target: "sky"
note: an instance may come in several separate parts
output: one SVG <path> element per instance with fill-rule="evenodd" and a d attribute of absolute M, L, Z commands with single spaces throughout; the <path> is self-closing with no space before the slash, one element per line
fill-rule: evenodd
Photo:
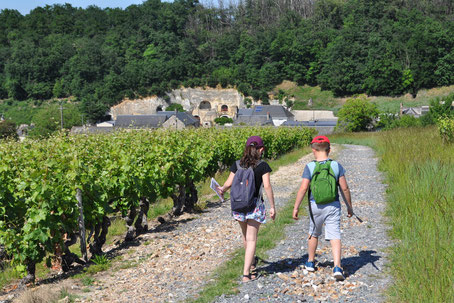
<path fill-rule="evenodd" d="M 5 9 L 14 9 L 19 11 L 23 15 L 27 14 L 33 9 L 39 6 L 43 7 L 44 5 L 63 4 L 68 3 L 75 7 L 80 7 L 85 8 L 91 5 L 95 5 L 101 8 L 111 7 L 112 8 L 120 7 L 121 8 L 125 8 L 130 5 L 137 4 L 142 4 L 145 0 L 0 0 L 0 10 Z"/>

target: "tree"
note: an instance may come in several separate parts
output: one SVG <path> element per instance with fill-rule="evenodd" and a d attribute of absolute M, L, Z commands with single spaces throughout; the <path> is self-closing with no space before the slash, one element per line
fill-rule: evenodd
<path fill-rule="evenodd" d="M 339 119 L 337 124 L 336 129 L 345 131 L 352 132 L 367 130 L 368 126 L 372 123 L 379 113 L 376 105 L 372 103 L 367 99 L 365 95 L 361 95 L 356 97 L 348 99 L 341 109 L 339 110 L 338 115 Z"/>
<path fill-rule="evenodd" d="M 31 130 L 30 135 L 33 137 L 46 137 L 57 131 L 61 128 L 61 116 L 60 105 L 55 104 L 45 108 L 41 108 L 38 112 L 33 118 L 32 120 L 35 125 L 35 127 Z M 82 114 L 79 109 L 77 105 L 67 103 L 63 105 L 63 128 L 70 129 L 74 126 L 82 125 Z"/>
<path fill-rule="evenodd" d="M 166 109 L 166 111 L 174 111 L 183 112 L 185 111 L 182 105 L 177 103 L 171 103 Z"/>
<path fill-rule="evenodd" d="M 2 120 L 4 121 L 0 121 L 0 139 L 4 139 L 8 138 L 17 139 L 18 137 L 17 133 L 16 132 L 16 125 L 13 121 L 9 120 Z"/>

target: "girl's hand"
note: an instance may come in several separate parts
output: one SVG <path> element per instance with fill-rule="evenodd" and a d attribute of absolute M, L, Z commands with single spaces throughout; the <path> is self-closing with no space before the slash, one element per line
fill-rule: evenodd
<path fill-rule="evenodd" d="M 219 194 L 223 195 L 224 193 L 224 187 L 223 186 L 221 187 L 217 186 L 216 189 L 219 193 Z"/>
<path fill-rule="evenodd" d="M 273 221 L 274 221 L 276 216 L 276 212 L 274 207 L 270 208 L 270 216 Z"/>

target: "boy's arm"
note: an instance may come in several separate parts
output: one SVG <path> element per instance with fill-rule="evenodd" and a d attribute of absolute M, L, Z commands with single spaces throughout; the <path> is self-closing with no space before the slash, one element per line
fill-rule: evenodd
<path fill-rule="evenodd" d="M 293 214 L 293 219 L 298 220 L 298 214 L 300 205 L 305 195 L 307 190 L 310 183 L 310 180 L 305 178 L 303 178 L 302 182 L 297 194 L 294 207 Z"/>
<path fill-rule="evenodd" d="M 345 176 L 341 176 L 340 178 L 339 176 L 339 185 L 341 189 L 341 193 L 347 205 L 348 217 L 351 217 L 353 214 L 353 210 L 351 198 L 351 194 L 346 180 Z"/>

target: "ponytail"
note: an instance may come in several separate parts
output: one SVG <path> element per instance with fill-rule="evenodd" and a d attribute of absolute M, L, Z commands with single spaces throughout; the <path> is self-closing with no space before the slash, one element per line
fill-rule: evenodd
<path fill-rule="evenodd" d="M 245 148 L 242 158 L 240 160 L 240 166 L 244 168 L 248 168 L 250 167 L 255 168 L 259 161 L 261 157 L 261 153 L 260 152 L 258 147 L 257 149 L 257 143 L 253 142 Z"/>

